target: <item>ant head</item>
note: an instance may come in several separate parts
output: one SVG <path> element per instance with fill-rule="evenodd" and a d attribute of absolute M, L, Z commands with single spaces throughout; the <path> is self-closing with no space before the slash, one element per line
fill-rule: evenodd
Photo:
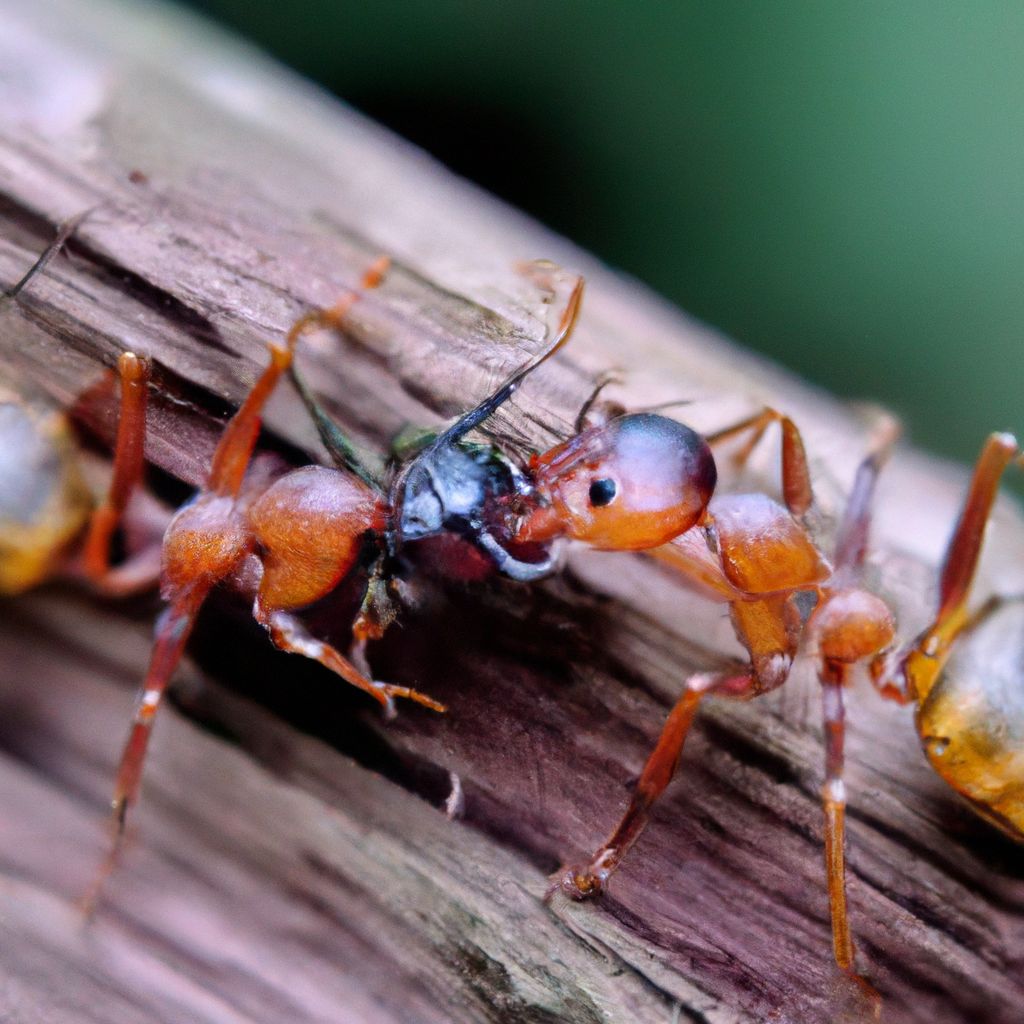
<path fill-rule="evenodd" d="M 536 459 L 533 470 L 536 493 L 546 504 L 529 512 L 518 533 L 518 540 L 542 542 L 563 534 L 605 550 L 639 550 L 659 546 L 684 532 L 700 520 L 715 488 L 717 475 L 714 460 L 706 441 L 690 428 L 664 417 L 648 413 L 623 416 L 598 427 L 586 430 Z"/>

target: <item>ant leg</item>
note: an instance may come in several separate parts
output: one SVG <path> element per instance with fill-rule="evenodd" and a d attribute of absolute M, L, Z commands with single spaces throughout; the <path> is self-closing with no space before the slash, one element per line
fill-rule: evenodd
<path fill-rule="evenodd" d="M 587 865 L 568 869 L 560 873 L 547 892 L 548 899 L 558 890 L 575 899 L 582 900 L 599 892 L 646 827 L 651 806 L 664 790 L 674 774 L 685 742 L 701 699 L 711 692 L 736 697 L 747 696 L 756 687 L 753 675 L 748 672 L 737 674 L 722 673 L 693 675 L 686 683 L 682 694 L 670 712 L 654 749 L 647 761 L 625 813 L 610 836 L 593 855 Z"/>
<path fill-rule="evenodd" d="M 208 587 L 200 585 L 173 603 L 163 612 L 156 624 L 154 644 L 148 669 L 142 685 L 133 718 L 133 723 L 119 763 L 112 805 L 118 834 L 123 833 L 128 807 L 137 801 L 143 765 L 153 722 L 170 679 L 180 659 Z"/>
<path fill-rule="evenodd" d="M 352 472 L 370 486 L 379 487 L 381 471 L 374 472 L 365 464 L 365 458 L 345 435 L 334 420 L 325 412 L 296 368 L 293 364 L 289 375 L 318 432 L 321 441 L 337 468 Z M 390 258 L 381 255 L 366 271 L 358 288 L 349 292 L 331 309 L 314 311 L 301 318 L 291 330 L 300 333 L 313 329 L 328 328 L 339 332 L 343 330 L 345 317 L 362 292 L 377 288 L 381 283 L 390 266 Z"/>
<path fill-rule="evenodd" d="M 942 671 L 953 643 L 970 621 L 967 605 L 971 585 L 977 566 L 985 531 L 1004 470 L 1020 454 L 1017 442 L 1011 434 L 993 433 L 987 439 L 978 458 L 963 507 L 948 546 L 939 581 L 939 606 L 934 621 L 909 648 L 894 654 L 878 656 L 871 664 L 873 682 L 883 695 L 906 702 L 910 700 L 923 701 Z"/>
<path fill-rule="evenodd" d="M 962 613 L 978 561 L 984 533 L 998 490 L 1003 471 L 1018 454 L 1017 440 L 1010 434 L 994 433 L 987 439 L 979 456 L 967 496 L 953 535 L 948 546 L 940 578 L 940 602 L 936 620 L 942 620 Z"/>
<path fill-rule="evenodd" d="M 447 711 L 444 705 L 413 689 L 374 681 L 360 673 L 353 664 L 331 645 L 313 638 L 298 618 L 283 610 L 266 608 L 260 599 L 256 600 L 253 612 L 255 618 L 267 631 L 273 643 L 281 650 L 302 655 L 317 661 L 353 685 L 377 699 L 388 712 L 392 711 L 394 698 L 406 698 L 439 712 Z"/>
<path fill-rule="evenodd" d="M 205 490 L 218 496 L 237 497 L 256 444 L 261 424 L 263 408 L 283 374 L 291 368 L 295 346 L 302 335 L 314 329 L 339 325 L 358 295 L 353 292 L 346 296 L 332 309 L 312 311 L 299 318 L 292 326 L 287 334 L 284 347 L 272 342 L 269 347 L 271 361 L 228 424 L 213 456 Z M 375 283 L 384 272 L 386 264 L 379 259 L 368 272 L 365 280 Z"/>
<path fill-rule="evenodd" d="M 131 732 L 122 757 L 115 788 L 114 809 L 121 831 L 129 804 L 135 801 L 151 726 L 167 684 L 181 656 L 200 607 L 211 586 L 234 570 L 253 541 L 239 520 L 233 505 L 255 446 L 263 406 L 291 359 L 291 348 L 299 333 L 293 329 L 286 348 L 271 345 L 271 362 L 227 426 L 212 459 L 207 484 L 196 499 L 177 513 L 164 536 L 162 583 L 171 595 L 168 608 L 158 620 L 153 650 Z M 121 425 L 112 494 L 107 503 L 114 509 L 122 508 L 126 482 L 141 464 L 142 436 L 136 425 L 143 419 L 143 398 L 130 400 L 128 413 Z M 129 359 L 122 365 L 122 372 L 138 373 L 138 367 Z M 102 537 L 110 515 L 103 517 L 96 533 Z M 137 381 L 144 393 L 144 376 Z"/>
<path fill-rule="evenodd" d="M 380 553 L 370 568 L 364 597 L 352 625 L 353 643 L 349 653 L 353 663 L 364 676 L 369 676 L 371 672 L 366 654 L 368 641 L 381 639 L 389 627 L 396 619 L 398 610 L 388 590 L 388 582 L 385 570 L 385 557 Z"/>
<path fill-rule="evenodd" d="M 805 448 L 800 431 L 789 417 L 770 407 L 761 411 L 733 425 L 706 436 L 707 443 L 713 446 L 742 434 L 750 433 L 749 439 L 733 456 L 734 464 L 740 469 L 744 465 L 770 425 L 778 422 L 782 433 L 782 486 L 785 503 L 792 515 L 802 517 L 813 505 L 813 493 Z"/>
<path fill-rule="evenodd" d="M 866 555 L 873 503 L 878 478 L 900 433 L 900 423 L 886 413 L 877 425 L 873 442 L 858 468 L 837 537 L 833 562 L 834 570 L 832 585 L 837 587 L 853 580 L 859 575 Z"/>
<path fill-rule="evenodd" d="M 873 1007 L 873 1016 L 877 1019 L 881 1006 L 881 998 L 870 982 L 855 970 L 855 950 L 850 931 L 847 906 L 845 857 L 845 823 L 846 793 L 843 779 L 845 731 L 845 712 L 843 690 L 848 678 L 850 665 L 825 659 L 821 670 L 823 721 L 825 737 L 825 779 L 821 792 L 824 821 L 824 848 L 834 955 L 837 966 L 858 985 Z"/>
<path fill-rule="evenodd" d="M 204 488 L 205 492 L 222 497 L 236 498 L 253 453 L 261 426 L 263 408 L 283 374 L 291 364 L 293 340 L 290 333 L 288 347 L 283 348 L 273 342 L 269 347 L 271 362 L 254 384 L 252 389 L 227 425 L 214 453 Z"/>
<path fill-rule="evenodd" d="M 843 779 L 845 726 L 843 690 L 847 666 L 826 662 L 822 675 L 822 700 L 825 741 L 825 780 L 821 792 L 825 826 L 825 858 L 835 961 L 842 970 L 853 973 L 854 950 L 848 921 L 845 876 L 845 817 L 846 797 Z"/>
<path fill-rule="evenodd" d="M 378 288 L 390 268 L 390 257 L 383 255 L 377 258 L 364 273 L 358 289 L 349 290 L 333 307 L 311 310 L 296 320 L 288 332 L 287 341 L 289 349 L 293 350 L 298 339 L 304 334 L 314 330 L 326 329 L 341 330 L 348 313 L 363 292 Z"/>
<path fill-rule="evenodd" d="M 734 602 L 742 599 L 743 595 L 725 576 L 720 559 L 712 553 L 702 532 L 696 529 L 690 529 L 668 543 L 650 550 L 648 554 L 681 574 L 687 582 L 711 599 L 720 602 Z"/>
<path fill-rule="evenodd" d="M 579 410 L 574 425 L 574 434 L 581 434 L 586 427 L 596 425 L 592 422 L 588 423 L 588 416 L 594 408 L 603 390 L 610 385 L 621 383 L 621 376 L 615 371 L 610 371 L 601 375 L 595 383 L 590 394 Z M 600 424 L 621 415 L 626 411 L 617 403 L 601 402 L 602 413 Z"/>
<path fill-rule="evenodd" d="M 170 605 L 158 619 L 150 662 L 137 702 L 130 731 L 119 762 L 112 802 L 113 840 L 109 850 L 80 904 L 85 917 L 91 917 L 99 901 L 104 884 L 115 867 L 125 829 L 129 807 L 137 802 L 144 762 L 153 723 L 170 679 L 180 659 L 200 606 L 208 590 L 208 585 L 195 588 Z"/>
<path fill-rule="evenodd" d="M 114 594 L 143 588 L 157 580 L 159 573 L 159 561 L 149 552 L 142 552 L 139 563 L 130 569 L 124 566 L 115 579 L 110 563 L 110 548 L 112 536 L 122 519 L 129 501 L 142 476 L 144 465 L 144 441 L 149 370 L 147 362 L 129 351 L 119 357 L 118 366 L 121 388 L 120 410 L 112 479 L 105 500 L 94 510 L 84 544 L 81 558 L 82 572 L 101 591 Z"/>

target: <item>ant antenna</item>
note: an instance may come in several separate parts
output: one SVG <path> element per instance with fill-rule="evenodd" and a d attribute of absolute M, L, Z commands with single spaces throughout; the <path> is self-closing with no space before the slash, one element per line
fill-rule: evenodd
<path fill-rule="evenodd" d="M 621 384 L 623 379 L 620 370 L 611 370 L 601 375 L 596 382 L 589 396 L 580 408 L 574 423 L 574 433 L 579 435 L 583 431 L 587 416 L 597 401 L 602 391 L 611 384 Z"/>
<path fill-rule="evenodd" d="M 578 318 L 584 285 L 584 280 L 581 275 L 576 281 L 564 310 L 554 339 L 536 356 L 515 372 L 491 394 L 478 405 L 437 436 L 429 447 L 433 451 L 453 444 L 479 425 L 512 396 L 525 378 L 559 350 L 571 336 Z"/>
<path fill-rule="evenodd" d="M 67 219 L 58 226 L 57 234 L 23 277 L 8 289 L 0 293 L 0 303 L 6 300 L 14 300 L 36 276 L 44 270 L 51 261 L 63 248 L 69 239 L 85 219 L 96 210 L 94 206 Z"/>
<path fill-rule="evenodd" d="M 382 484 L 380 476 L 367 466 L 365 454 L 360 452 L 344 433 L 339 425 L 324 409 L 314 396 L 304 378 L 293 365 L 290 369 L 291 380 L 314 423 L 321 441 L 335 465 L 339 469 L 351 472 L 370 487 L 380 491 Z"/>

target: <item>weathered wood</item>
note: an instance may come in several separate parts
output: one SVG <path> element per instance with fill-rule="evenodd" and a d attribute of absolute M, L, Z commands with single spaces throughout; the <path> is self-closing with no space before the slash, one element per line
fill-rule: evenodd
<path fill-rule="evenodd" d="M 12 1021 L 668 1021 L 833 1021 L 862 1010 L 831 966 L 817 796 L 822 757 L 813 681 L 796 677 L 780 694 L 743 706 L 709 706 L 686 752 L 680 777 L 604 900 L 589 906 L 541 905 L 547 872 L 604 838 L 686 672 L 736 649 L 726 620 L 641 556 L 578 554 L 564 577 L 534 589 L 507 585 L 428 591 L 372 656 L 381 678 L 412 682 L 452 705 L 443 719 L 411 708 L 387 725 L 356 695 L 296 659 L 277 658 L 228 597 L 212 610 L 195 641 L 200 671 L 186 671 L 158 732 L 132 839 L 93 924 L 85 929 L 74 908 L 104 850 L 104 805 L 135 682 L 145 661 L 150 605 L 104 606 L 60 589 L 4 606 L 0 618 L 0 1007 Z M 498 425 L 538 446 L 564 435 L 599 371 L 627 369 L 618 397 L 634 406 L 687 397 L 687 420 L 710 429 L 770 401 L 791 411 L 806 432 L 825 519 L 839 508 L 865 440 L 856 416 L 698 326 L 342 107 L 174 12 L 47 0 L 30 11 L 0 1 L 0 283 L 16 280 L 65 217 L 96 205 L 71 247 L 0 320 L 0 367 L 13 382 L 70 405 L 127 346 L 154 357 L 156 393 L 147 456 L 187 482 L 199 479 L 223 419 L 264 361 L 264 344 L 307 307 L 332 301 L 379 251 L 395 257 L 395 273 L 356 309 L 351 341 L 322 338 L 301 355 L 328 407 L 362 443 L 379 449 L 404 422 L 431 424 L 465 406 L 538 344 L 543 309 L 514 263 L 540 254 L 587 273 L 589 287 L 578 338 L 522 391 Z M 1024 992 L 1024 867 L 1021 852 L 966 811 L 923 764 L 908 712 L 884 705 L 866 688 L 851 698 L 849 859 L 852 922 L 863 965 L 884 994 L 888 1021 L 1018 1020 Z M 904 451 L 893 463 L 880 497 L 874 576 L 911 634 L 927 617 L 932 571 L 955 511 L 962 477 Z M 1020 593 L 1024 579 L 1024 525 L 1009 505 L 1000 510 L 979 590 Z M 313 431 L 295 399 L 283 393 L 268 416 L 269 440 L 294 458 L 317 451 Z M 455 772 L 466 794 L 461 821 L 440 814 Z M 101 403 L 86 410 L 100 436 L 112 436 L 114 408 Z M 767 447 L 753 480 L 774 487 L 773 457 Z"/>

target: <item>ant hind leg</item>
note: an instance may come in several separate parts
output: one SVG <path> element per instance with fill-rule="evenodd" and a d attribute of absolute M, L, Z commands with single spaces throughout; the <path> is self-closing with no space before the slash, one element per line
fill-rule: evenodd
<path fill-rule="evenodd" d="M 587 864 L 562 870 L 553 880 L 546 894 L 549 899 L 557 890 L 576 900 L 583 900 L 599 892 L 646 827 L 651 807 L 672 779 L 700 701 L 709 693 L 742 698 L 756 688 L 755 676 L 750 672 L 697 674 L 687 680 L 682 694 L 669 713 L 654 750 L 650 754 L 635 788 L 627 809 L 608 839 L 597 849 Z"/>
<path fill-rule="evenodd" d="M 1022 455 L 1015 439 L 1011 434 L 993 433 L 987 439 L 977 460 L 967 494 L 948 546 L 939 577 L 939 604 L 934 621 L 910 646 L 894 652 L 880 654 L 871 664 L 871 674 L 876 688 L 885 696 L 904 702 L 911 700 L 923 702 L 942 672 L 953 644 L 971 621 L 968 605 L 972 582 L 977 568 L 985 532 L 1005 469 Z"/>
<path fill-rule="evenodd" d="M 153 724 L 171 677 L 180 660 L 200 606 L 206 595 L 207 587 L 195 589 L 167 608 L 157 622 L 149 667 L 138 696 L 130 730 L 118 766 L 112 803 L 113 841 L 104 860 L 80 905 L 86 918 L 90 918 L 95 910 L 105 882 L 115 866 L 125 831 L 128 809 L 137 802 L 144 763 Z"/>

